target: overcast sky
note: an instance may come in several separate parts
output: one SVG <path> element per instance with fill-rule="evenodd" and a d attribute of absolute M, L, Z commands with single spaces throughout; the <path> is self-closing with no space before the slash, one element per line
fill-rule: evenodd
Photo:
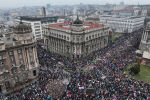
<path fill-rule="evenodd" d="M 72 4 L 70 5 L 74 4 L 78 4 L 80 3 L 87 4 L 104 4 L 108 3 L 113 4 L 118 4 L 123 1 L 125 4 L 139 4 L 137 3 L 142 4 L 150 4 L 150 0 L 0 0 L 0 8 L 16 7 L 29 6 L 39 6 L 43 5 L 41 6 L 48 4 L 48 3 L 52 5 L 60 5 L 69 4 L 67 5 Z"/>

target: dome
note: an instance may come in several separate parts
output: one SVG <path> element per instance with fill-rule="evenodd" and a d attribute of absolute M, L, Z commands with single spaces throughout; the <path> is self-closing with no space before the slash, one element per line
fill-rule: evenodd
<path fill-rule="evenodd" d="M 14 28 L 14 32 L 18 34 L 27 33 L 33 32 L 32 31 L 31 26 L 29 25 L 23 24 L 23 22 L 21 22 L 16 26 Z"/>
<path fill-rule="evenodd" d="M 79 18 L 77 14 L 77 19 L 72 23 L 75 24 L 83 24 L 83 23 Z"/>

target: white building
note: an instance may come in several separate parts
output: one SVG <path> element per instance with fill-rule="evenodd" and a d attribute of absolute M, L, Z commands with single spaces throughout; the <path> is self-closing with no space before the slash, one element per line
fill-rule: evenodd
<path fill-rule="evenodd" d="M 46 10 L 45 7 L 42 7 L 38 9 L 38 13 L 40 16 L 44 16 L 45 18 L 46 14 Z"/>
<path fill-rule="evenodd" d="M 31 25 L 32 31 L 33 34 L 36 40 L 40 40 L 43 39 L 43 34 L 42 25 L 53 23 L 57 22 L 58 17 L 32 17 L 22 16 L 24 17 L 16 18 L 15 21 L 16 24 L 20 22 L 21 21 L 24 23 Z"/>
<path fill-rule="evenodd" d="M 100 23 L 105 25 L 108 26 L 108 23 L 107 23 L 112 17 L 112 15 L 103 15 L 99 17 L 100 21 Z"/>
<path fill-rule="evenodd" d="M 150 65 L 150 23 L 148 23 L 146 27 L 144 29 L 141 41 L 139 48 L 140 49 L 139 52 L 136 53 L 142 54 L 142 59 L 143 57 L 142 62 L 145 62 L 141 64 Z"/>
<path fill-rule="evenodd" d="M 150 23 L 148 23 L 143 32 L 142 39 L 141 38 L 140 48 L 142 52 L 146 51 L 150 52 Z"/>
<path fill-rule="evenodd" d="M 93 24 L 85 22 L 80 21 L 78 17 L 73 23 L 63 23 L 51 24 L 44 27 L 44 40 L 45 48 L 49 51 L 55 53 L 72 58 L 78 58 L 86 56 L 93 52 L 98 50 L 107 46 L 108 43 L 109 31 L 108 27 L 106 27 L 101 24 Z"/>
<path fill-rule="evenodd" d="M 114 32 L 127 33 L 131 33 L 142 28 L 144 25 L 144 21 L 145 17 L 133 17 L 135 16 L 129 17 L 124 17 L 110 16 L 100 16 L 100 23 L 101 23 L 109 27 L 110 27 L 110 30 L 111 28 Z"/>

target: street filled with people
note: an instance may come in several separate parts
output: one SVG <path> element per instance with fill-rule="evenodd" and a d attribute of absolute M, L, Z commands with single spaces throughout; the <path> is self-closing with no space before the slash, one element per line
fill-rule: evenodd
<path fill-rule="evenodd" d="M 141 31 L 137 32 L 130 34 L 125 34 L 118 38 L 113 42 L 108 44 L 108 46 L 100 50 L 94 52 L 86 57 L 81 58 L 77 59 L 71 59 L 67 57 L 60 56 L 60 55 L 49 52 L 42 48 L 39 44 L 37 48 L 38 52 L 38 56 L 40 65 L 40 72 L 38 77 L 36 81 L 32 83 L 24 89 L 19 89 L 14 93 L 10 95 L 6 95 L 6 100 L 48 100 L 54 99 L 67 100 L 150 100 L 150 84 L 136 80 L 124 74 L 124 72 L 128 66 L 136 61 L 136 55 L 135 50 L 138 49 L 134 46 L 140 41 Z M 64 87 L 60 84 L 55 85 L 48 85 L 52 82 L 59 82 L 60 80 L 63 81 L 65 80 Z M 62 93 L 52 93 L 58 95 L 53 97 L 51 92 L 51 88 L 53 90 L 60 89 Z"/>

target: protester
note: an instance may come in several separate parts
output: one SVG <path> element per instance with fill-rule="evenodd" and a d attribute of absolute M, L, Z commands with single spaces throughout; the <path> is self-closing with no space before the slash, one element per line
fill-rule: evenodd
<path fill-rule="evenodd" d="M 59 95 L 54 99 L 69 100 L 102 100 L 106 99 L 113 100 L 111 99 L 118 100 L 148 100 L 150 97 L 150 84 L 138 81 L 127 76 L 127 75 L 123 74 L 123 72 L 127 67 L 128 65 L 133 63 L 136 62 L 135 45 L 136 45 L 138 41 L 137 41 L 140 37 L 141 31 L 137 32 L 135 32 L 131 34 L 125 34 L 122 36 L 118 38 L 111 44 L 110 44 L 106 47 L 93 53 L 86 57 L 78 59 L 70 59 L 66 57 L 59 56 L 59 55 L 48 52 L 40 46 L 38 46 L 38 56 L 40 64 L 41 64 L 40 73 L 36 82 L 31 84 L 31 85 L 24 89 L 22 89 L 15 93 L 6 97 L 9 100 L 14 100 L 10 97 L 16 98 L 19 100 L 49 100 L 53 98 L 50 91 L 53 91 L 52 84 L 50 85 L 49 86 L 50 82 L 58 82 L 55 80 L 60 80 L 67 79 L 69 80 L 69 84 L 65 87 L 63 93 L 61 90 L 61 96 L 59 93 L 55 93 Z M 71 73 L 69 74 L 64 72 L 64 69 L 69 71 Z M 57 88 L 62 88 L 62 85 L 57 84 Z"/>

